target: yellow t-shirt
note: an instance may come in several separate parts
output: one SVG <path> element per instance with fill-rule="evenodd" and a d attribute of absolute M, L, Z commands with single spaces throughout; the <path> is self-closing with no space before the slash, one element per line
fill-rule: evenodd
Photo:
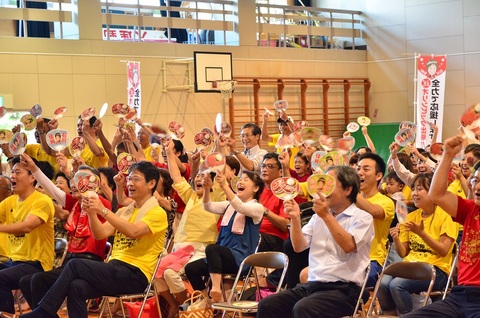
<path fill-rule="evenodd" d="M 410 252 L 404 259 L 404 261 L 418 261 L 425 262 L 438 267 L 448 275 L 451 269 L 453 243 L 448 254 L 444 257 L 439 255 L 429 246 L 425 242 L 420 236 L 412 232 L 403 230 L 401 226 L 400 235 L 400 242 L 408 242 L 410 248 Z M 458 223 L 452 221 L 452 217 L 439 207 L 438 206 L 433 214 L 426 218 L 422 218 L 422 209 L 418 209 L 408 214 L 406 221 L 412 221 L 418 224 L 423 220 L 424 230 L 430 237 L 439 242 L 441 235 L 446 235 L 456 241 L 458 234 Z"/>
<path fill-rule="evenodd" d="M 59 169 L 57 161 L 55 156 L 48 155 L 42 148 L 43 147 L 39 144 L 27 144 L 26 146 L 25 153 L 27 153 L 30 157 L 34 158 L 39 161 L 46 161 L 51 164 L 54 170 L 54 174 L 58 173 Z"/>
<path fill-rule="evenodd" d="M 146 223 L 150 230 L 149 233 L 137 239 L 133 239 L 116 230 L 112 253 L 110 260 L 116 259 L 134 266 L 140 269 L 149 281 L 151 279 L 159 254 L 163 251 L 165 234 L 168 224 L 166 213 L 160 206 L 156 206 L 147 212 L 140 221 Z M 133 224 L 140 209 L 135 209 L 128 221 Z"/>
<path fill-rule="evenodd" d="M 143 152 L 145 156 L 145 160 L 148 161 L 153 162 L 154 160 L 154 159 L 151 155 L 152 147 L 150 146 L 148 147 L 144 149 L 143 148 Z"/>
<path fill-rule="evenodd" d="M 107 154 L 104 150 L 103 152 L 103 156 L 95 156 L 91 150 L 88 144 L 86 144 L 80 155 L 85 161 L 85 164 L 88 165 L 93 168 L 106 167 L 109 159 Z M 95 142 L 99 147 L 103 149 L 102 145 L 100 140 L 99 139 Z"/>
<path fill-rule="evenodd" d="M 298 147 L 295 147 L 291 148 L 290 167 L 292 169 L 296 168 L 294 163 L 295 157 L 299 150 Z M 272 141 L 267 143 L 270 146 L 275 147 L 279 138 L 282 135 L 280 134 L 272 134 L 274 135 L 269 135 L 272 139 Z M 280 148 L 276 148 L 277 153 L 280 153 L 282 149 Z"/>
<path fill-rule="evenodd" d="M 2 232 L 0 232 L 0 256 L 2 256 L 9 257 L 8 244 L 7 234 Z"/>
<path fill-rule="evenodd" d="M 182 200 L 186 203 L 186 206 L 176 232 L 175 235 L 174 241 L 179 243 L 186 242 L 198 242 L 208 244 L 215 243 L 218 235 L 217 225 L 220 215 L 208 212 L 204 210 L 202 204 L 203 198 L 198 196 L 189 184 L 183 178 L 182 181 L 175 184 L 173 186 Z M 217 202 L 225 200 L 225 193 L 214 186 L 214 191 L 210 194 L 213 201 Z"/>
<path fill-rule="evenodd" d="M 452 182 L 451 182 L 447 189 L 447 191 L 451 192 L 458 196 L 459 196 L 464 199 L 466 199 L 466 195 L 467 195 L 463 190 L 461 183 L 458 179 L 456 179 Z M 463 225 L 461 224 L 459 224 L 459 230 L 462 230 L 463 232 Z"/>
<path fill-rule="evenodd" d="M 9 257 L 15 261 L 39 261 L 45 271 L 53 269 L 54 251 L 54 209 L 52 199 L 41 193 L 34 191 L 28 198 L 20 202 L 18 200 L 18 195 L 9 196 L 0 203 L 0 223 L 5 224 L 12 224 L 24 221 L 29 214 L 37 216 L 45 222 L 33 230 L 29 233 L 16 235 L 12 234 L 7 234 Z"/>
<path fill-rule="evenodd" d="M 370 203 L 375 204 L 382 206 L 385 214 L 385 220 L 373 219 L 374 225 L 375 235 L 372 241 L 370 252 L 370 258 L 372 261 L 376 260 L 379 264 L 383 264 L 386 257 L 386 243 L 388 239 L 389 230 L 394 216 L 394 204 L 392 200 L 379 192 L 371 197 L 367 199 Z"/>

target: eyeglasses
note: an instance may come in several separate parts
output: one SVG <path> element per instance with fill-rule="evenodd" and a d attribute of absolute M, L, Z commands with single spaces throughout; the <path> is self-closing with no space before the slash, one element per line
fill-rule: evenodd
<path fill-rule="evenodd" d="M 280 168 L 276 165 L 272 164 L 263 164 L 259 167 L 261 167 L 261 169 L 267 168 L 269 170 L 276 169 Z"/>
<path fill-rule="evenodd" d="M 251 134 L 240 134 L 240 138 L 249 138 L 255 135 Z"/>
<path fill-rule="evenodd" d="M 145 180 L 145 179 L 137 177 L 133 177 L 127 176 L 126 179 L 127 182 L 137 183 Z"/>

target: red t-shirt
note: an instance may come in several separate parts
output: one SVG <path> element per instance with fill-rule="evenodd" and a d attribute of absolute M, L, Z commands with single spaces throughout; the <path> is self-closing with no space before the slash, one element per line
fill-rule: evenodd
<path fill-rule="evenodd" d="M 65 226 L 68 232 L 69 236 L 68 252 L 73 253 L 92 253 L 99 256 L 103 259 L 105 256 L 105 249 L 107 238 L 100 240 L 96 240 L 91 232 L 91 231 L 88 221 L 88 214 L 84 211 L 81 210 L 81 205 L 71 194 L 66 194 L 66 201 L 64 209 L 68 210 L 71 214 Z M 106 199 L 101 196 L 99 196 L 102 203 L 107 209 L 111 210 L 111 203 Z M 103 224 L 105 221 L 102 217 L 97 215 L 100 220 Z"/>
<path fill-rule="evenodd" d="M 260 201 L 264 207 L 266 207 L 270 212 L 268 213 L 273 213 L 283 217 L 287 218 L 286 213 L 285 215 L 283 201 L 276 197 L 270 189 L 265 188 L 262 193 L 260 197 Z M 264 217 L 260 227 L 260 233 L 263 233 L 277 236 L 285 240 L 288 236 L 288 231 L 283 232 L 272 224 L 268 219 L 269 218 Z"/>
<path fill-rule="evenodd" d="M 475 204 L 473 200 L 466 200 L 458 196 L 458 203 L 457 216 L 453 220 L 463 225 L 464 227 L 458 263 L 458 281 L 459 285 L 473 286 L 480 287 L 480 250 L 479 246 L 480 238 L 480 207 Z"/>

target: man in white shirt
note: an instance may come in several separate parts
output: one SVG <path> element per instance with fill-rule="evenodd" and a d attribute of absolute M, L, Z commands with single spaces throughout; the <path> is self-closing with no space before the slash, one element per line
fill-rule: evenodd
<path fill-rule="evenodd" d="M 241 129 L 240 137 L 242 143 L 244 147 L 244 150 L 238 150 L 236 146 L 236 142 L 234 139 L 230 139 L 226 142 L 231 151 L 236 157 L 240 163 L 243 170 L 253 171 L 260 175 L 260 167 L 262 163 L 264 155 L 268 152 L 265 150 L 260 148 L 259 144 L 261 137 L 262 133 L 260 128 L 256 125 L 252 123 L 246 123 Z"/>
<path fill-rule="evenodd" d="M 259 303 L 257 317 L 261 318 L 292 317 L 339 317 L 352 315 L 365 277 L 365 270 L 370 262 L 369 255 L 371 242 L 374 235 L 372 216 L 355 205 L 360 186 L 359 177 L 353 168 L 345 166 L 335 166 L 328 169 L 327 173 L 336 179 L 336 187 L 332 194 L 326 197 L 319 193 L 320 198 L 314 200 L 313 209 L 315 213 L 307 224 L 302 229 L 301 225 L 300 210 L 298 204 L 293 200 L 285 201 L 285 211 L 291 216 L 291 225 L 290 232 L 293 248 L 298 253 L 310 247 L 308 281 L 304 284 L 299 284 L 295 287 L 267 297 Z"/>

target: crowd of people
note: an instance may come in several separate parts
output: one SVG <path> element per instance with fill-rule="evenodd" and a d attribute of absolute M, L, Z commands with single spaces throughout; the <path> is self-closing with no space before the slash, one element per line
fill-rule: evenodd
<path fill-rule="evenodd" d="M 27 144 L 24 153 L 13 155 L 5 143 L 1 145 L 10 167 L 0 178 L 0 317 L 15 317 L 14 293 L 20 290 L 31 310 L 19 317 L 55 317 L 67 297 L 68 316 L 77 318 L 88 317 L 87 301 L 101 297 L 143 292 L 152 277 L 156 278 L 157 290 L 169 305 L 168 318 L 178 317 L 180 305 L 188 298 L 185 280 L 211 303 L 221 302 L 229 292 L 227 284 L 222 284 L 222 274 L 236 274 L 242 261 L 250 254 L 265 251 L 285 252 L 290 258 L 285 290 L 262 299 L 259 304 L 257 317 L 327 317 L 352 316 L 364 279 L 370 288 L 380 284 L 378 296 L 382 312 L 409 317 L 473 317 L 480 312 L 480 273 L 477 260 L 480 199 L 479 172 L 480 144 L 467 144 L 465 137 L 458 136 L 445 140 L 443 157 L 438 163 L 427 150 L 391 143 L 388 161 L 376 154 L 374 141 L 369 137 L 367 126 L 361 127 L 367 146 L 342 153 L 344 164 L 333 164 L 322 172 L 312 165 L 312 155 L 323 148 L 320 142 L 297 143 L 271 151 L 262 148 L 261 141 L 276 145 L 276 140 L 295 132 L 294 121 L 283 110 L 277 117 L 265 111 L 261 128 L 252 122 L 241 126 L 238 139 L 222 133 L 211 132 L 212 145 L 187 152 L 180 139 L 153 132 L 152 126 L 137 118 L 133 124 L 120 121 L 111 141 L 103 134 L 101 118 L 78 118 L 77 133 L 85 143 L 84 149 L 72 155 L 69 150 L 55 151 L 48 146 L 46 134 L 60 125 L 57 119 L 37 118 L 35 133 L 36 142 Z M 458 284 L 446 299 L 414 311 L 413 295 L 427 290 L 429 283 L 385 276 L 378 280 L 388 258 L 405 262 L 419 261 L 433 265 L 437 271 L 433 290 L 443 290 L 452 268 L 452 249 L 459 243 Z M 281 199 L 272 185 L 280 177 L 296 178 L 300 184 L 300 193 L 294 198 Z M 334 184 L 333 192 L 324 195 L 320 186 L 314 194 L 307 192 L 309 177 L 318 173 L 328 175 Z M 54 237 L 68 238 L 68 252 L 62 266 L 54 268 Z M 172 255 L 156 274 L 154 268 L 160 254 L 165 252 L 166 235 L 173 232 Z M 204 162 L 211 151 L 225 159 L 224 168 L 213 171 Z M 97 194 L 83 193 L 84 178 L 99 181 Z M 272 116 L 278 123 L 278 133 L 271 135 L 266 128 Z M 301 213 L 303 204 L 310 204 L 314 214 L 306 221 Z M 109 259 L 105 261 L 105 248 L 108 240 L 114 245 Z M 266 286 L 276 283 L 274 271 L 267 277 Z M 124 152 L 133 159 L 124 169 Z M 409 212 L 405 217 L 397 213 L 402 207 Z M 464 156 L 460 162 L 453 161 L 462 150 Z M 330 140 L 328 150 L 336 150 Z M 392 247 L 389 255 L 388 240 Z"/>

